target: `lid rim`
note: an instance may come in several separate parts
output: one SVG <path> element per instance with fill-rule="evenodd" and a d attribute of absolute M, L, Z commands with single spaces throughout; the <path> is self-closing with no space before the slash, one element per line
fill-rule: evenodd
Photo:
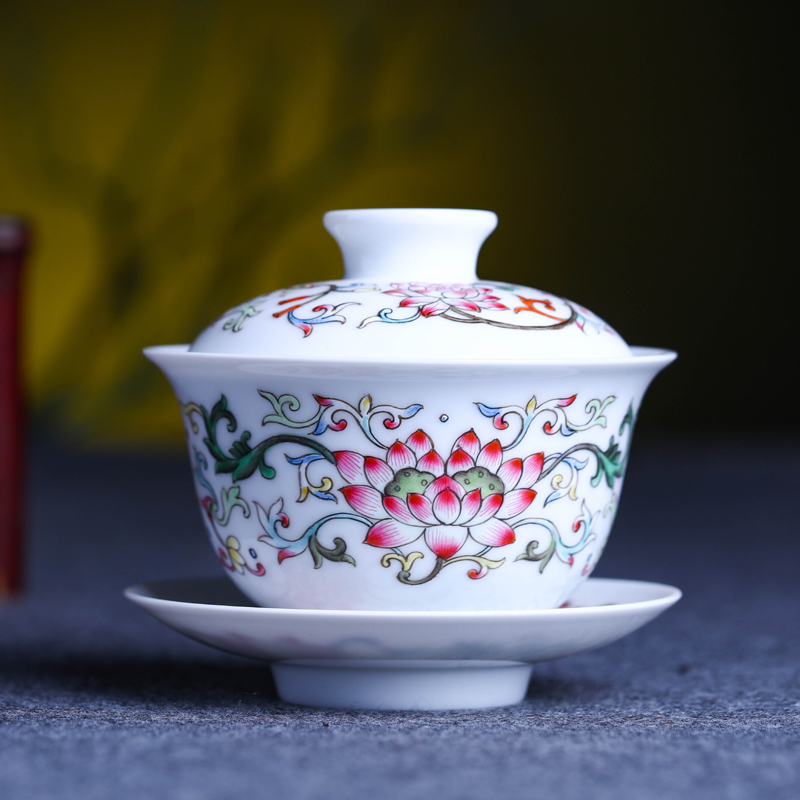
<path fill-rule="evenodd" d="M 396 368 L 406 370 L 413 368 L 422 370 L 444 369 L 477 371 L 488 368 L 495 370 L 502 368 L 517 369 L 540 366 L 619 366 L 646 362 L 673 361 L 679 354 L 671 349 L 640 346 L 629 346 L 632 354 L 625 356 L 586 358 L 517 359 L 473 360 L 429 360 L 425 359 L 401 360 L 396 359 L 384 360 L 353 358 L 308 358 L 292 356 L 263 356 L 242 354 L 193 351 L 190 344 L 158 345 L 144 348 L 142 352 L 148 358 L 153 355 L 185 356 L 193 360 L 208 359 L 224 362 L 238 361 L 278 366 L 285 365 L 301 366 L 313 368 L 316 364 L 328 367 L 353 365 L 361 368 L 374 366 L 383 369 Z"/>

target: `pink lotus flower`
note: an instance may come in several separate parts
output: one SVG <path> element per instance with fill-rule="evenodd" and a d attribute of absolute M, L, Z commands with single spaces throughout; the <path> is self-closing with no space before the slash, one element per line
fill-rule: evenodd
<path fill-rule="evenodd" d="M 440 284 L 414 283 L 402 284 L 392 284 L 395 288 L 385 293 L 391 295 L 398 295 L 405 298 L 399 303 L 400 307 L 408 307 L 419 308 L 419 313 L 424 317 L 440 315 L 451 309 L 477 312 L 489 308 L 508 309 L 505 305 L 499 302 L 499 298 L 491 294 L 492 290 L 490 287 L 465 284 Z"/>
<path fill-rule="evenodd" d="M 440 558 L 449 559 L 465 545 L 468 536 L 486 547 L 503 546 L 515 542 L 515 533 L 507 521 L 527 509 L 538 494 L 531 487 L 539 478 L 543 465 L 543 453 L 504 461 L 503 450 L 497 438 L 483 447 L 472 429 L 457 440 L 446 462 L 433 448 L 433 441 L 423 430 L 417 430 L 403 444 L 399 440 L 387 451 L 385 460 L 348 451 L 334 452 L 339 473 L 352 484 L 341 489 L 346 501 L 355 511 L 376 522 L 369 528 L 365 542 L 376 547 L 393 548 L 408 544 L 423 536 L 428 547 Z"/>

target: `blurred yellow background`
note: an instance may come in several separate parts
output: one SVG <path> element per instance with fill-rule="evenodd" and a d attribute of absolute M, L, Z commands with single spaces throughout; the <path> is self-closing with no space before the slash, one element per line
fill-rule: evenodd
<path fill-rule="evenodd" d="M 721 262 L 742 266 L 750 255 L 745 244 L 724 234 L 737 226 L 737 182 L 729 167 L 741 163 L 749 126 L 737 83 L 740 27 L 721 25 L 715 10 L 702 6 L 642 8 L 638 3 L 462 2 L 215 2 L 211 0 L 67 3 L 5 0 L 0 35 L 0 211 L 28 217 L 37 234 L 26 280 L 24 337 L 27 387 L 37 427 L 83 443 L 172 443 L 182 439 L 180 423 L 165 380 L 139 354 L 145 345 L 189 341 L 225 308 L 280 286 L 340 275 L 339 252 L 320 224 L 324 210 L 349 207 L 436 206 L 492 208 L 501 219 L 481 258 L 480 275 L 519 281 L 571 297 L 600 313 L 631 342 L 691 349 L 700 324 L 709 346 L 718 330 L 697 312 L 696 299 L 716 293 Z M 673 398 L 692 387 L 692 353 L 683 352 L 689 371 L 670 378 L 673 395 L 654 404 L 653 418 L 660 425 L 689 425 Z M 753 235 L 761 217 L 749 214 L 742 236 Z"/>

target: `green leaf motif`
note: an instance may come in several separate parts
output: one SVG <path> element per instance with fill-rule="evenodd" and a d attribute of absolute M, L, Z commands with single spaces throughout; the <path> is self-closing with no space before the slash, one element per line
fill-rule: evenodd
<path fill-rule="evenodd" d="M 598 448 L 595 452 L 597 463 L 597 471 L 591 480 L 591 486 L 596 487 L 604 476 L 609 487 L 613 488 L 614 482 L 617 478 L 622 476 L 624 469 L 624 465 L 621 461 L 622 454 L 612 435 L 607 451 L 602 451 Z"/>
<path fill-rule="evenodd" d="M 288 417 L 284 407 L 293 412 L 299 411 L 300 402 L 295 396 L 287 394 L 279 396 L 265 390 L 258 390 L 259 395 L 270 403 L 273 409 L 273 413 L 265 415 L 262 421 L 262 426 L 271 423 L 277 423 L 285 427 L 296 428 L 302 428 L 314 425 L 319 421 L 324 411 L 324 407 L 320 404 L 316 413 L 307 420 L 293 420 Z"/>
<path fill-rule="evenodd" d="M 307 448 L 319 454 L 329 462 L 335 464 L 335 458 L 331 452 L 317 441 L 304 436 L 289 434 L 280 434 L 269 437 L 254 446 L 250 445 L 251 435 L 250 431 L 244 430 L 239 439 L 233 442 L 227 454 L 222 450 L 217 440 L 217 425 L 222 420 L 227 420 L 227 430 L 232 433 L 237 430 L 237 423 L 233 414 L 228 410 L 226 397 L 222 395 L 209 413 L 202 405 L 192 402 L 183 405 L 182 409 L 187 416 L 193 432 L 198 433 L 199 429 L 192 414 L 199 414 L 203 419 L 206 435 L 203 440 L 215 463 L 214 469 L 215 473 L 231 474 L 232 480 L 238 482 L 247 479 L 258 470 L 263 478 L 270 480 L 275 477 L 275 469 L 265 462 L 266 453 L 276 445 L 294 443 Z"/>
<path fill-rule="evenodd" d="M 314 569 L 321 568 L 325 560 L 342 563 L 348 563 L 355 567 L 356 563 L 354 558 L 350 554 L 346 553 L 346 542 L 340 537 L 335 537 L 333 541 L 334 545 L 332 549 L 326 548 L 320 544 L 315 533 L 309 539 L 308 548 L 314 560 Z"/>
<path fill-rule="evenodd" d="M 591 480 L 592 487 L 596 487 L 605 475 L 608 488 L 613 488 L 615 479 L 623 477 L 628 460 L 632 441 L 632 436 L 636 418 L 631 403 L 621 423 L 619 431 L 620 437 L 628 428 L 628 439 L 624 456 L 612 435 L 607 451 L 602 451 L 598 448 L 595 452 L 598 467 L 597 472 Z"/>
<path fill-rule="evenodd" d="M 556 547 L 556 539 L 552 538 L 550 543 L 546 549 L 540 553 L 535 552 L 540 543 L 536 540 L 529 542 L 524 553 L 517 556 L 514 561 L 523 561 L 540 562 L 539 571 L 541 575 L 555 553 Z"/>
<path fill-rule="evenodd" d="M 219 524 L 223 526 L 227 526 L 232 512 L 234 508 L 239 507 L 242 509 L 245 519 L 250 516 L 250 509 L 246 501 L 240 497 L 240 486 L 233 486 L 229 488 L 223 488 L 221 492 L 221 503 L 220 514 L 217 519 Z"/>
<path fill-rule="evenodd" d="M 255 304 L 248 304 L 231 310 L 228 314 L 234 315 L 224 323 L 223 330 L 229 330 L 235 333 L 239 332 L 247 319 L 256 316 L 262 312 Z"/>

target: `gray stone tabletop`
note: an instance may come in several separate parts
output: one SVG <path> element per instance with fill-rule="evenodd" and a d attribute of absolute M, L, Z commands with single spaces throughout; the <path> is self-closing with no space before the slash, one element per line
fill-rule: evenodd
<path fill-rule="evenodd" d="M 30 470 L 28 591 L 21 599 L 0 604 L 0 795 L 4 800 L 249 797 L 292 798 L 557 798 L 564 800 L 639 798 L 795 799 L 800 796 L 800 534 L 796 516 L 798 473 L 796 442 L 729 439 L 691 444 L 680 439 L 636 442 L 615 530 L 596 575 L 670 582 L 685 591 L 683 601 L 644 629 L 604 649 L 537 666 L 524 704 L 485 712 L 354 712 L 298 708 L 277 701 L 268 666 L 220 653 L 177 635 L 123 599 L 121 589 L 140 580 L 220 574 L 201 528 L 185 459 L 168 456 L 72 455 L 41 443 L 33 451 Z"/>

